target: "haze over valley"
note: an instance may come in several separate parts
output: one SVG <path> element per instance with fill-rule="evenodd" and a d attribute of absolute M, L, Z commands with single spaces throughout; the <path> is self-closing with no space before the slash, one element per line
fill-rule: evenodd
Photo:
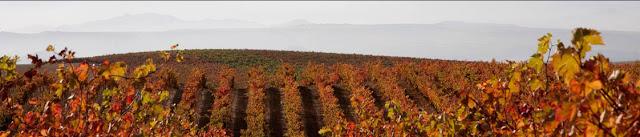
<path fill-rule="evenodd" d="M 214 20 L 186 21 L 167 15 L 146 13 L 142 14 L 125 15 L 105 20 L 101 20 L 72 25 L 65 25 L 42 32 L 28 33 L 0 32 L 0 45 L 7 45 L 12 48 L 4 49 L 0 54 L 16 54 L 24 57 L 30 53 L 46 54 L 44 50 L 47 44 L 51 43 L 59 47 L 68 47 L 78 52 L 77 56 L 82 57 L 121 53 L 162 50 L 166 50 L 169 45 L 178 44 L 185 49 L 260 49 L 369 54 L 377 55 L 448 59 L 459 60 L 522 60 L 528 58 L 528 53 L 534 49 L 538 37 L 549 32 L 564 42 L 570 42 L 570 29 L 557 29 L 535 28 L 506 24 L 474 23 L 455 21 L 448 21 L 432 24 L 320 24 L 300 19 L 273 25 L 265 25 L 250 21 L 236 20 Z M 636 60 L 640 58 L 640 48 L 635 48 L 634 41 L 640 38 L 640 32 L 626 31 L 613 31 L 601 30 L 606 43 L 606 48 L 595 46 L 594 51 L 609 55 L 613 61 L 625 61 Z M 26 59 L 20 61 L 26 64 Z"/>

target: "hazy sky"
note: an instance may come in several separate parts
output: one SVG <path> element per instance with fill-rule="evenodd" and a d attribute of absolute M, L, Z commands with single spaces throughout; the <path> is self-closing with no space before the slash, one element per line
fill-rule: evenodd
<path fill-rule="evenodd" d="M 561 28 L 567 29 L 580 26 L 597 28 L 603 30 L 621 30 L 640 31 L 640 2 L 636 1 L 618 2 L 595 1 L 585 2 L 552 2 L 548 1 L 542 2 L 517 1 L 513 2 L 495 2 L 483 1 L 471 2 L 419 1 L 399 2 L 383 1 L 353 2 L 344 1 L 328 2 L 311 1 L 283 2 L 270 1 L 256 2 L 201 1 L 183 2 L 73 2 L 69 1 L 47 2 L 0 2 L 0 30 L 9 30 L 27 27 L 44 26 L 53 27 L 68 24 L 77 24 L 85 22 L 110 18 L 126 14 L 155 13 L 170 15 L 186 20 L 217 19 L 237 19 L 253 21 L 265 24 L 276 24 L 295 19 L 304 19 L 317 23 L 381 24 L 398 23 L 436 23 L 444 21 L 459 21 L 492 23 L 513 24 L 530 27 Z"/>

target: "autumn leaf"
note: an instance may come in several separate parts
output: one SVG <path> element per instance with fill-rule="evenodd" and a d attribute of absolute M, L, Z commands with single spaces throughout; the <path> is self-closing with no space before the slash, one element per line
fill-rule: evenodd
<path fill-rule="evenodd" d="M 40 133 L 40 135 L 44 136 L 48 136 L 48 131 L 44 129 L 41 129 L 39 133 Z"/>
<path fill-rule="evenodd" d="M 106 79 L 112 79 L 116 81 L 117 81 L 121 78 L 119 77 L 124 77 L 125 73 L 126 73 L 126 69 L 127 65 L 123 62 L 116 62 L 116 63 L 109 65 L 109 66 L 102 74 L 102 76 Z"/>
<path fill-rule="evenodd" d="M 477 105 L 476 104 L 473 100 L 469 99 L 467 101 L 467 105 L 469 108 L 473 108 Z"/>
<path fill-rule="evenodd" d="M 143 92 L 142 95 L 143 96 L 142 99 L 142 104 L 147 104 L 154 101 L 150 94 L 147 92 Z"/>
<path fill-rule="evenodd" d="M 85 62 L 83 62 L 76 68 L 75 68 L 74 72 L 78 78 L 79 81 L 83 81 L 87 79 L 89 67 L 89 64 Z"/>
<path fill-rule="evenodd" d="M 331 132 L 331 129 L 327 128 L 323 128 L 318 131 L 318 132 L 320 135 L 324 135 Z"/>
<path fill-rule="evenodd" d="M 578 28 L 574 30 L 574 32 L 572 42 L 575 48 L 578 52 L 580 56 L 580 59 L 585 58 L 587 52 L 591 51 L 591 46 L 594 45 L 603 45 L 604 43 L 600 35 L 600 34 L 601 33 L 596 30 L 584 28 Z"/>
<path fill-rule="evenodd" d="M 134 70 L 134 78 L 138 79 L 144 77 L 148 76 L 151 73 L 155 72 L 156 70 L 155 64 L 154 64 L 152 59 L 147 59 L 144 65 L 142 65 L 138 67 Z"/>
<path fill-rule="evenodd" d="M 49 44 L 46 49 L 47 52 L 54 52 L 55 49 L 53 45 L 51 44 Z"/>
<path fill-rule="evenodd" d="M 544 55 L 548 50 L 550 45 L 550 41 L 552 37 L 551 33 L 547 33 L 547 34 L 543 36 L 538 39 L 538 49 L 537 53 L 540 54 Z"/>
<path fill-rule="evenodd" d="M 512 75 L 510 80 L 508 84 L 509 92 L 510 94 L 506 94 L 509 96 L 511 94 L 518 93 L 520 92 L 520 84 L 519 84 L 521 80 L 521 72 L 519 71 L 514 71 Z"/>
<path fill-rule="evenodd" d="M 590 123 L 585 123 L 586 127 L 584 136 L 587 137 L 597 137 L 598 135 L 599 127 L 596 127 L 598 126 Z"/>
<path fill-rule="evenodd" d="M 574 117 L 577 111 L 577 108 L 575 104 L 569 103 L 563 103 L 561 107 L 557 107 L 555 110 L 555 121 L 559 121 L 560 122 L 571 119 Z"/>
<path fill-rule="evenodd" d="M 169 91 L 163 90 L 165 91 L 161 91 L 159 97 L 159 101 L 163 101 L 167 99 L 168 99 L 169 95 L 170 97 Z"/>
<path fill-rule="evenodd" d="M 11 131 L 0 131 L 1 135 L 0 133 L 0 137 L 8 137 L 11 133 Z"/>
<path fill-rule="evenodd" d="M 586 93 L 584 94 L 588 94 L 594 90 L 598 90 L 603 88 L 603 84 L 602 83 L 600 80 L 594 80 L 596 81 L 592 81 L 586 84 L 585 87 Z"/>
<path fill-rule="evenodd" d="M 35 105 L 39 102 L 38 101 L 36 98 L 32 98 L 28 100 L 28 103 L 31 105 Z"/>
<path fill-rule="evenodd" d="M 530 84 L 530 89 L 533 91 L 539 90 L 540 89 L 545 87 L 543 86 L 545 86 L 543 82 L 538 79 L 534 79 L 530 81 L 529 86 Z"/>
<path fill-rule="evenodd" d="M 165 51 L 161 51 L 160 54 L 161 58 L 165 61 L 168 61 L 170 58 L 170 53 Z"/>
<path fill-rule="evenodd" d="M 532 55 L 528 62 L 527 66 L 535 69 L 537 73 L 541 73 L 544 66 L 543 59 L 542 55 L 539 53 L 535 53 L 537 54 Z"/>
<path fill-rule="evenodd" d="M 594 33 L 593 35 L 589 35 L 584 37 L 584 40 L 589 43 L 595 45 L 602 45 L 604 44 L 604 40 L 603 42 L 601 35 L 600 37 L 599 33 Z"/>
<path fill-rule="evenodd" d="M 181 53 L 177 53 L 179 54 L 176 54 L 176 62 L 183 62 L 184 60 L 184 58 L 182 54 Z"/>
<path fill-rule="evenodd" d="M 559 53 L 557 53 L 552 56 L 552 64 L 555 72 L 557 73 L 564 78 L 565 85 L 569 85 L 569 82 L 574 79 L 576 72 L 577 74 L 580 70 L 580 65 L 577 58 L 573 56 L 572 55 L 570 51 L 562 51 Z"/>
<path fill-rule="evenodd" d="M 55 83 L 50 87 L 52 87 L 57 98 L 58 97 L 62 97 L 62 93 L 65 87 L 60 83 Z"/>

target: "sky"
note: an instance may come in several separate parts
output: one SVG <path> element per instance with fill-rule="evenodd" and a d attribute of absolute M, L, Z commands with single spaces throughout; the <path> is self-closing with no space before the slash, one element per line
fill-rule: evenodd
<path fill-rule="evenodd" d="M 73 1 L 55 1 L 49 2 L 39 1 L 35 2 L 15 1 L 10 2 L 2 1 L 0 5 L 0 30 L 6 31 L 17 30 L 23 28 L 54 27 L 62 25 L 75 24 L 121 16 L 127 14 L 155 13 L 170 15 L 186 20 L 219 19 L 238 19 L 258 22 L 264 24 L 277 24 L 296 19 L 304 19 L 316 23 L 376 24 L 429 24 L 447 21 L 458 21 L 484 23 L 512 24 L 522 26 L 544 28 L 574 28 L 579 26 L 596 28 L 604 30 L 640 31 L 640 1 L 609 2 L 605 1 L 590 1 L 586 2 L 574 1 L 555 2 L 551 1 L 523 1 L 501 2 L 479 1 L 470 2 L 458 1 L 406 1 L 402 2 L 388 1 L 335 1 L 331 2 L 313 1 L 239 1 L 235 2 L 227 1 L 193 1 L 187 2 L 165 1 L 142 1 L 128 2 L 106 1 L 83 2 Z"/>

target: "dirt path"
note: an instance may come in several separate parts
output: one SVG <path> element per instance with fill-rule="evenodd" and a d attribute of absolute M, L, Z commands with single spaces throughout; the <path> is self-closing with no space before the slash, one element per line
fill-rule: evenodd
<path fill-rule="evenodd" d="M 233 134 L 235 137 L 239 137 L 242 129 L 246 129 L 247 128 L 247 124 L 244 118 L 245 116 L 246 118 L 246 111 L 248 100 L 247 94 L 247 90 L 245 89 L 238 89 L 233 91 L 232 94 L 232 114 L 232 125 L 231 127 L 233 131 Z"/>
<path fill-rule="evenodd" d="M 414 101 L 419 109 L 421 109 L 425 110 L 429 112 L 437 112 L 437 110 L 435 106 L 428 97 L 428 96 L 423 94 L 418 88 L 416 85 L 409 82 L 407 81 L 409 80 L 399 80 L 399 85 L 405 89 L 405 92 L 410 99 Z"/>
<path fill-rule="evenodd" d="M 266 103 L 268 107 L 266 111 L 267 115 L 267 119 L 266 117 L 268 132 L 270 137 L 282 137 L 284 133 L 284 122 L 281 101 L 281 93 L 279 89 L 275 88 L 268 88 L 266 92 Z"/>
<path fill-rule="evenodd" d="M 367 83 L 366 85 L 365 83 L 365 88 L 368 90 L 372 91 L 372 95 L 374 99 L 374 103 L 379 109 L 383 109 L 386 100 L 383 100 L 382 97 L 382 93 L 380 93 L 380 91 L 375 88 L 374 88 L 373 84 L 369 83 Z"/>
<path fill-rule="evenodd" d="M 210 110 L 213 103 L 213 98 L 210 90 L 206 89 L 203 89 L 199 91 L 199 94 L 197 107 L 198 111 L 197 110 L 198 116 L 198 128 L 202 128 L 208 124 L 210 119 L 211 112 Z"/>
<path fill-rule="evenodd" d="M 305 135 L 308 137 L 319 137 L 318 131 L 320 130 L 320 122 L 321 120 L 319 116 L 319 111 L 318 109 L 320 108 L 318 100 L 319 97 L 316 92 L 306 87 L 298 87 L 300 93 L 302 98 L 303 111 L 304 115 L 303 119 L 304 127 Z"/>
<path fill-rule="evenodd" d="M 350 96 L 348 92 L 342 88 L 336 86 L 331 87 L 333 88 L 334 92 L 333 92 L 335 97 L 338 99 L 338 103 L 341 109 L 345 115 L 348 121 L 355 121 L 355 118 L 353 114 L 353 109 L 350 103 Z"/>
<path fill-rule="evenodd" d="M 170 106 L 172 114 L 175 110 L 175 105 L 177 105 L 181 100 L 182 95 L 183 91 L 182 85 L 180 85 L 169 89 L 171 100 L 167 102 L 169 104 L 165 104 L 169 106 Z"/>

